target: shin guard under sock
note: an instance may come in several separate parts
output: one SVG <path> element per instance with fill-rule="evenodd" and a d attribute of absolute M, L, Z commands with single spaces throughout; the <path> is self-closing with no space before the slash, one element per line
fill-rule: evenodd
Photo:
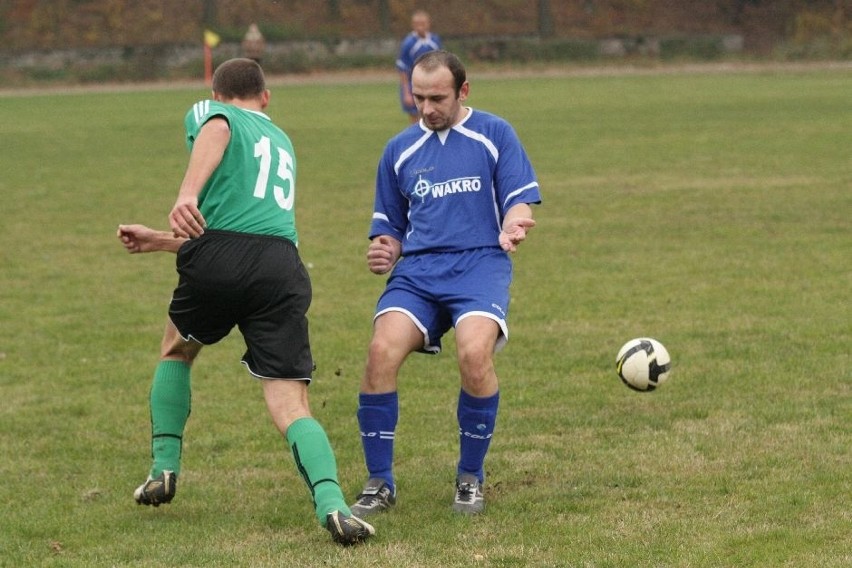
<path fill-rule="evenodd" d="M 177 476 L 180 471 L 183 432 L 191 409 L 190 366 L 180 361 L 163 360 L 159 362 L 154 374 L 150 395 L 150 413 L 152 429 L 152 455 L 153 463 L 150 472 L 150 477 L 158 477 L 164 469 L 174 471 Z"/>
<path fill-rule="evenodd" d="M 336 460 L 328 438 L 322 426 L 313 418 L 306 417 L 297 420 L 290 425 L 285 434 L 299 472 L 311 492 L 317 518 L 321 525 L 325 526 L 326 516 L 337 509 L 347 515 L 351 514 L 339 485 Z"/>
<path fill-rule="evenodd" d="M 462 390 L 459 397 L 457 415 L 459 425 L 460 443 L 460 458 L 458 466 L 458 473 L 468 473 L 476 475 L 480 481 L 484 482 L 484 461 L 494 432 L 499 402 L 499 392 L 489 397 L 475 397 Z"/>
<path fill-rule="evenodd" d="M 398 392 L 371 394 L 360 393 L 359 398 L 359 407 L 357 414 L 366 464 L 370 478 L 380 478 L 385 480 L 394 492 L 393 461 L 395 431 L 399 417 Z"/>

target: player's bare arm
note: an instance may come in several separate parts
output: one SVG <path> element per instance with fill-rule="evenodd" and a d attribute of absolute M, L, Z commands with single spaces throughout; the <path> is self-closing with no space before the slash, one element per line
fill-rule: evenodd
<path fill-rule="evenodd" d="M 210 120 L 202 127 L 194 143 L 189 162 L 175 205 L 169 215 L 169 222 L 175 237 L 186 238 L 195 238 L 203 234 L 206 223 L 198 207 L 198 197 L 205 184 L 220 163 L 230 139 L 230 130 L 227 120 L 218 117 Z"/>
<path fill-rule="evenodd" d="M 386 235 L 381 235 L 374 238 L 369 245 L 367 255 L 367 261 L 370 271 L 376 274 L 384 274 L 391 270 L 401 254 L 401 242 L 394 238 Z"/>
<path fill-rule="evenodd" d="M 121 224 L 117 230 L 117 236 L 127 250 L 130 254 L 153 252 L 169 252 L 176 253 L 180 247 L 187 239 L 175 237 L 171 231 L 159 231 L 140 224 Z"/>
<path fill-rule="evenodd" d="M 537 224 L 532 217 L 532 208 L 527 204 L 523 204 L 516 205 L 509 209 L 504 218 L 502 226 L 502 230 L 499 236 L 499 242 L 502 249 L 508 252 L 515 252 L 518 246 L 526 237 L 527 232 Z"/>

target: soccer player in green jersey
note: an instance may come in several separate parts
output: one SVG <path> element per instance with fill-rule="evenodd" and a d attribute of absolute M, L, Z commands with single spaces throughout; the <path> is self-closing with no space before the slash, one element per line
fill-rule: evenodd
<path fill-rule="evenodd" d="M 190 370 L 203 345 L 215 344 L 238 326 L 248 348 L 241 360 L 251 375 L 259 380 L 274 423 L 287 441 L 299 471 L 311 492 L 318 520 L 343 546 L 358 543 L 375 534 L 372 526 L 351 514 L 340 489 L 335 457 L 324 429 L 310 414 L 307 391 L 314 365 L 310 348 L 306 314 L 311 301 L 311 282 L 298 254 L 294 211 L 296 163 L 293 147 L 287 135 L 264 114 L 270 95 L 260 66 L 251 59 L 233 59 L 220 64 L 213 76 L 213 99 L 196 103 L 186 115 L 185 126 L 190 158 L 175 204 L 169 216 L 171 232 L 156 231 L 142 225 L 119 225 L 118 236 L 129 253 L 169 251 L 177 254 L 178 283 L 169 306 L 169 315 L 150 394 L 153 463 L 146 481 L 133 493 L 137 503 L 155 507 L 173 500 L 180 473 L 183 431 L 190 412 Z"/>

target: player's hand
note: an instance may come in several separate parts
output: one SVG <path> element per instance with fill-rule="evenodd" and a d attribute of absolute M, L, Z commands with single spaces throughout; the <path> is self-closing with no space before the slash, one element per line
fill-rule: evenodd
<path fill-rule="evenodd" d="M 155 245 L 156 239 L 158 232 L 144 225 L 138 224 L 131 224 L 125 225 L 118 225 L 117 236 L 127 251 L 132 254 L 138 253 L 151 252 L 159 250 Z"/>
<path fill-rule="evenodd" d="M 499 242 L 502 249 L 508 252 L 515 252 L 518 246 L 526 237 L 528 230 L 534 227 L 536 223 L 532 218 L 520 217 L 505 221 L 503 230 L 499 236 Z"/>
<path fill-rule="evenodd" d="M 169 215 L 169 220 L 170 226 L 175 236 L 181 238 L 196 238 L 202 235 L 206 226 L 206 222 L 197 207 L 197 198 L 193 197 L 185 197 L 180 196 Z"/>
<path fill-rule="evenodd" d="M 166 252 L 176 253 L 184 242 L 186 242 L 186 238 L 176 238 L 171 231 L 165 231 L 155 230 L 140 224 L 118 225 L 117 236 L 129 253 Z"/>
<path fill-rule="evenodd" d="M 400 256 L 401 250 L 401 243 L 397 240 L 388 236 L 382 235 L 373 239 L 368 247 L 367 258 L 368 268 L 375 274 L 384 274 L 390 271 Z"/>

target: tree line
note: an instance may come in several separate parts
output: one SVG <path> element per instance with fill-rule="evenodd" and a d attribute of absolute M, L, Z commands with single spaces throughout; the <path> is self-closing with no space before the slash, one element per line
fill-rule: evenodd
<path fill-rule="evenodd" d="M 784 41 L 808 41 L 819 37 L 846 47 L 850 36 L 847 0 L 423 0 L 415 3 L 410 0 L 200 0 L 181 2 L 170 0 L 8 0 L 0 4 L 0 51 L 101 47 L 143 46 L 196 43 L 204 29 L 212 29 L 226 39 L 238 39 L 249 25 L 256 22 L 269 41 L 312 39 L 331 41 L 377 37 L 399 37 L 408 32 L 409 16 L 415 7 L 431 12 L 435 31 L 446 37 L 513 36 L 590 39 L 687 34 L 738 34 L 744 36 L 748 50 L 764 51 Z"/>

